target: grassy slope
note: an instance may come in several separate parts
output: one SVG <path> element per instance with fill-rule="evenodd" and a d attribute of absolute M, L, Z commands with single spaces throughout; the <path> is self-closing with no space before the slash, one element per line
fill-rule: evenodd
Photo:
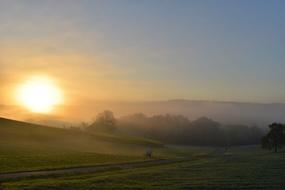
<path fill-rule="evenodd" d="M 142 159 L 142 155 L 146 146 L 156 147 L 161 152 L 165 150 L 162 147 L 161 143 L 146 139 L 131 137 L 123 137 L 105 134 L 91 134 L 78 131 L 74 131 L 37 125 L 0 118 L 0 173 L 6 172 L 30 170 L 52 168 L 89 165 L 127 161 Z"/>
<path fill-rule="evenodd" d="M 43 190 L 48 189 L 63 190 L 67 189 L 72 190 L 101 189 L 166 189 L 241 189 L 285 189 L 285 152 L 276 154 L 263 151 L 255 147 L 248 148 L 234 148 L 227 154 L 223 156 L 211 156 L 202 158 L 187 162 L 168 165 L 145 168 L 141 168 L 126 170 L 119 170 L 106 172 L 99 174 L 94 174 L 70 176 L 65 176 L 54 178 L 53 177 L 41 179 L 28 179 L 15 182 L 7 182 L 3 184 L 5 189 L 12 190 L 23 189 L 30 190 L 41 189 Z"/>

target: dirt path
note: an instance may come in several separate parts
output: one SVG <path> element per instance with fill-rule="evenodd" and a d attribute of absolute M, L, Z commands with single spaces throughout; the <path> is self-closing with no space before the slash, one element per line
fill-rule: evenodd
<path fill-rule="evenodd" d="M 94 166 L 86 167 L 78 167 L 74 168 L 58 169 L 48 170 L 28 171 L 24 172 L 6 173 L 0 174 L 0 181 L 23 178 L 28 177 L 35 177 L 52 175 L 69 174 L 75 174 L 92 173 L 106 171 L 115 168 L 121 169 L 125 169 L 143 167 L 158 165 L 163 164 L 169 164 L 178 162 L 183 161 L 187 161 L 184 159 L 176 159 L 172 160 L 164 159 L 160 159 L 156 160 L 151 160 L 134 162 L 124 163 L 110 164 Z"/>

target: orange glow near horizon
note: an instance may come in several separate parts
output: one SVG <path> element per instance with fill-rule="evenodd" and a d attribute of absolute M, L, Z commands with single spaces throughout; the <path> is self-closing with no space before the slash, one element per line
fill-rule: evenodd
<path fill-rule="evenodd" d="M 32 112 L 39 113 L 49 113 L 53 111 L 54 106 L 59 105 L 63 100 L 61 89 L 57 86 L 51 78 L 46 76 L 33 76 L 28 79 L 18 86 L 16 93 L 16 98 L 20 105 L 21 105 L 27 109 Z"/>

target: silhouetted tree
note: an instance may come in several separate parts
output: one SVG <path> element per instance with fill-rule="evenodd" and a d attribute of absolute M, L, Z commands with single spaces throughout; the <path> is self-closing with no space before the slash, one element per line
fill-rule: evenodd
<path fill-rule="evenodd" d="M 274 149 L 275 152 L 279 151 L 277 150 L 283 147 L 285 140 L 285 136 L 284 132 L 285 128 L 284 124 L 276 123 L 272 123 L 274 124 L 269 125 L 270 130 L 267 135 L 265 135 L 262 139 L 262 147 L 270 150 Z"/>
<path fill-rule="evenodd" d="M 106 110 L 103 112 L 98 114 L 95 121 L 87 128 L 90 130 L 101 130 L 105 131 L 112 132 L 115 130 L 116 120 L 112 111 Z"/>

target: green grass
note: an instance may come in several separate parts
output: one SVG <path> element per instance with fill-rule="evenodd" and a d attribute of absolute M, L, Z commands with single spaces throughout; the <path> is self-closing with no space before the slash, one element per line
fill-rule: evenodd
<path fill-rule="evenodd" d="M 53 176 L 41 178 L 28 178 L 20 180 L 3 182 L 2 185 L 5 190 L 43 190 L 52 189 L 59 190 L 130 189 L 215 189 L 281 189 L 285 189 L 285 153 L 281 152 L 276 154 L 260 149 L 260 147 L 232 147 L 230 151 L 223 155 L 213 154 L 215 148 L 210 147 L 180 146 L 164 146 L 160 143 L 152 140 L 133 137 L 129 137 L 99 133 L 93 134 L 76 131 L 46 127 L 25 123 L 2 119 L 0 117 L 0 173 L 20 171 L 84 166 L 110 163 L 129 162 L 144 159 L 143 154 L 147 147 L 153 147 L 155 157 L 167 157 L 172 159 L 176 157 L 190 157 L 190 161 L 172 164 L 148 167 L 121 170 L 117 168 L 112 170 L 94 174 Z"/>
<path fill-rule="evenodd" d="M 8 144 L 2 143 L 0 145 L 0 173 L 14 172 L 19 171 L 26 171 L 46 169 L 61 168 L 96 165 L 100 164 L 115 163 L 143 160 L 146 158 L 143 155 L 145 149 L 144 147 L 130 146 L 125 145 L 120 147 L 119 145 L 117 150 L 111 150 L 114 149 L 110 144 L 110 149 L 107 150 L 115 152 L 107 154 L 100 153 L 96 153 L 96 149 L 92 152 L 80 151 L 68 150 L 70 149 L 65 150 L 60 147 L 58 148 L 54 148 L 46 147 L 41 149 L 33 144 L 23 144 L 15 146 L 14 142 L 12 147 L 10 141 Z M 173 158 L 179 156 L 194 156 L 199 155 L 202 153 L 206 154 L 213 150 L 211 148 L 195 147 L 169 147 L 171 148 L 166 147 L 164 148 L 154 148 L 154 158 Z"/>
<path fill-rule="evenodd" d="M 121 144 L 141 145 L 146 146 L 158 147 L 162 147 L 163 145 L 161 142 L 148 139 L 130 136 L 123 136 L 116 134 L 116 135 L 104 133 L 90 133 L 79 130 L 69 130 L 60 128 L 50 127 L 43 126 L 29 123 L 22 122 L 0 118 L 0 140 L 9 141 L 17 140 L 19 142 L 33 142 L 45 144 L 49 143 L 54 144 L 58 141 L 59 143 L 55 147 L 67 145 L 65 146 L 70 147 L 71 144 L 78 145 L 95 144 L 99 142 L 105 142 Z"/>
<path fill-rule="evenodd" d="M 99 132 L 93 132 L 91 133 L 97 140 L 101 140 L 111 142 L 126 144 L 133 144 L 147 146 L 158 147 L 162 147 L 163 145 L 164 144 L 160 142 L 155 140 L 138 137 L 122 135 L 118 134 L 111 134 Z"/>
<path fill-rule="evenodd" d="M 47 169 L 60 168 L 65 168 L 82 166 L 86 166 L 102 164 L 113 163 L 127 162 L 131 161 L 140 160 L 143 158 L 142 157 L 118 155 L 102 154 L 82 152 L 43 152 L 37 151 L 39 152 L 34 152 L 30 154 L 28 153 L 20 153 L 2 154 L 0 157 L 0 169 L 1 173 L 5 172 L 26 171 Z"/>
<path fill-rule="evenodd" d="M 139 160 L 144 159 L 143 155 L 146 148 L 150 146 L 154 148 L 156 157 L 167 156 L 168 150 L 159 142 L 141 138 L 120 136 L 101 133 L 96 134 L 92 133 L 92 134 L 80 131 L 69 130 L 42 126 L 21 122 L 0 118 L 0 173 L 20 171 L 70 167 L 123 162 Z"/>
<path fill-rule="evenodd" d="M 285 189 L 285 153 L 279 153 L 275 154 L 260 150 L 259 147 L 245 147 L 241 148 L 232 148 L 230 152 L 222 156 L 213 155 L 206 157 L 196 158 L 191 161 L 173 164 L 150 167 L 124 170 L 117 170 L 93 174 L 77 175 L 32 179 L 27 179 L 2 183 L 6 190 L 39 190 L 37 189 L 45 190 L 49 189 L 62 190 L 93 190 L 98 189 L 102 190 L 107 189 L 162 189 L 166 190 L 175 189 L 225 189 L 281 189 Z"/>

